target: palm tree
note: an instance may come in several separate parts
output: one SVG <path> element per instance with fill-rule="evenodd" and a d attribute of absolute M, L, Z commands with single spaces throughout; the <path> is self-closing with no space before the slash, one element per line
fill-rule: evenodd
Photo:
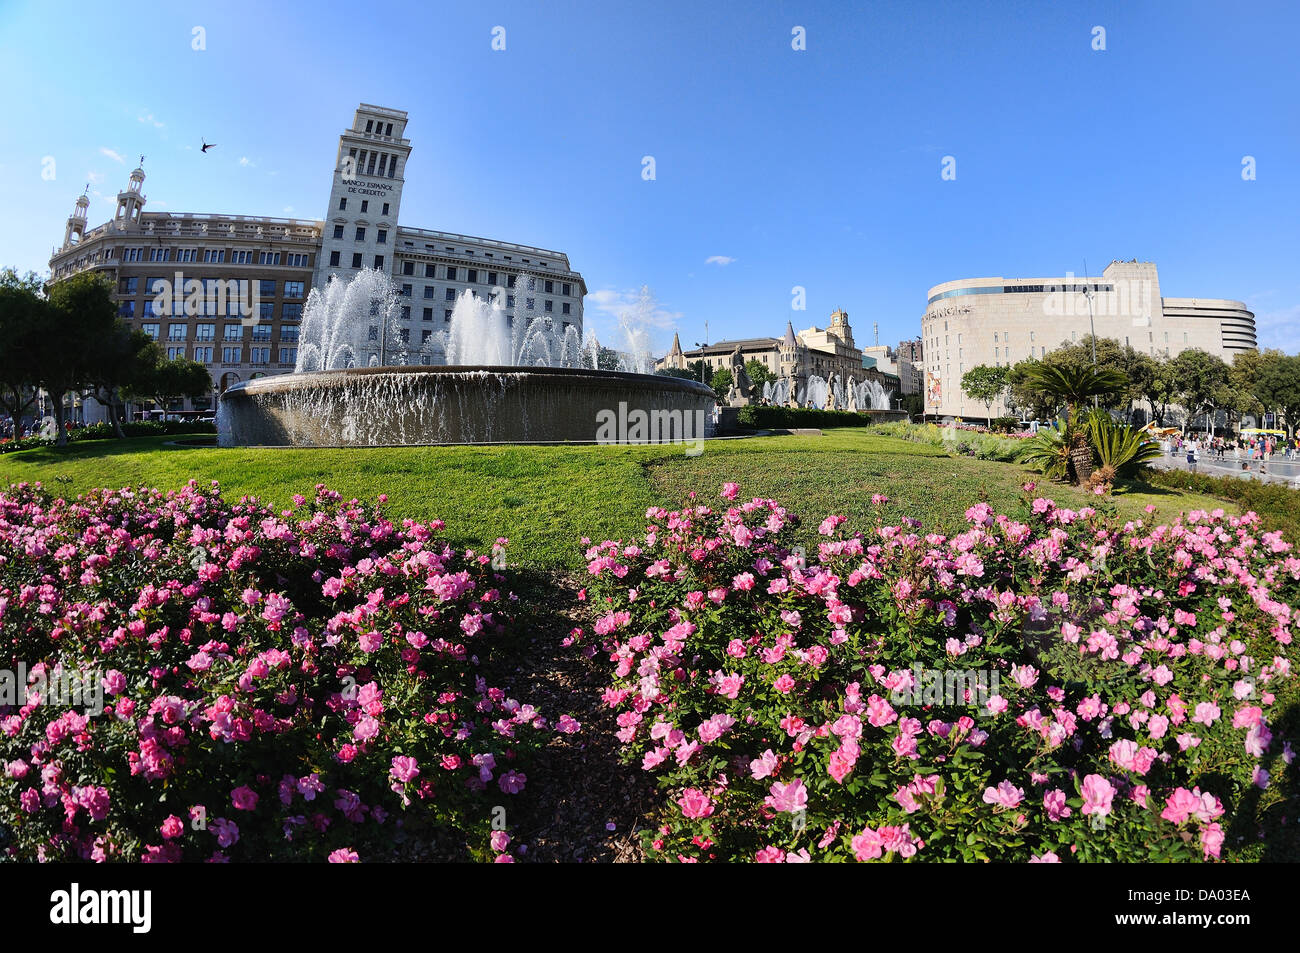
<path fill-rule="evenodd" d="M 1066 405 L 1070 436 L 1070 456 L 1076 484 L 1084 482 L 1092 475 L 1092 452 L 1089 446 L 1087 431 L 1079 417 L 1081 408 L 1095 397 L 1113 393 L 1126 387 L 1129 382 L 1121 372 L 1110 368 L 1100 369 L 1085 365 L 1060 365 L 1041 363 L 1025 369 L 1029 384 L 1049 398 Z"/>

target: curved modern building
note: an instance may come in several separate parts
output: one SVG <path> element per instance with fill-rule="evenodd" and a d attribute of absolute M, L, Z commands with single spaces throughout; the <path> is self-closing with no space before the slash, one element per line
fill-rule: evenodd
<path fill-rule="evenodd" d="M 1099 338 L 1111 338 L 1154 356 L 1174 356 L 1185 349 L 1197 348 L 1219 356 L 1230 363 L 1238 352 L 1257 348 L 1254 314 L 1241 301 L 1212 298 L 1163 298 L 1154 262 L 1113 261 L 1098 277 L 1085 280 L 1072 275 L 1061 278 L 1006 279 L 999 277 L 951 281 L 931 287 L 922 324 L 926 413 L 958 417 L 985 417 L 987 408 L 965 395 L 960 386 L 963 373 L 979 365 L 1009 366 L 1029 357 L 1040 358 L 1057 347 L 1084 339 L 1090 332 L 1089 296 L 1091 300 L 1091 324 Z M 999 401 L 990 409 L 994 417 L 1008 412 Z"/>

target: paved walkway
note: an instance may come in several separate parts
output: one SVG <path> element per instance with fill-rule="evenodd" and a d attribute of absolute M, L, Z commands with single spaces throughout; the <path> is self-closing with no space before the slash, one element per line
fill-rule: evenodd
<path fill-rule="evenodd" d="M 1260 460 L 1251 461 L 1249 470 L 1241 470 L 1241 463 L 1245 461 L 1244 453 L 1240 460 L 1234 459 L 1230 449 L 1225 455 L 1225 459 L 1221 460 L 1202 448 L 1198 453 L 1197 472 L 1213 476 L 1233 476 L 1244 479 L 1263 479 L 1268 482 L 1281 483 L 1300 489 L 1300 457 L 1289 460 L 1280 453 L 1274 453 L 1273 458 L 1264 465 L 1265 475 L 1260 477 Z M 1167 453 L 1159 459 L 1151 461 L 1151 465 L 1164 469 L 1185 471 L 1189 469 L 1185 450 L 1172 457 Z"/>

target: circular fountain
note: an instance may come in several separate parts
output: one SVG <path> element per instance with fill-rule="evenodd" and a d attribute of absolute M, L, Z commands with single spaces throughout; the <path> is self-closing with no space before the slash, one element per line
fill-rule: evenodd
<path fill-rule="evenodd" d="M 698 382 L 652 375 L 647 349 L 619 357 L 616 369 L 600 366 L 610 355 L 589 332 L 584 341 L 573 327 L 556 327 L 550 318 L 513 319 L 502 306 L 504 288 L 487 300 L 465 291 L 456 302 L 447 331 L 419 328 L 420 322 L 400 318 L 400 296 L 388 275 L 367 269 L 346 283 L 333 278 L 324 290 L 313 289 L 306 304 L 296 372 L 237 383 L 223 393 L 218 412 L 219 442 L 225 446 L 365 446 L 523 442 L 669 443 L 699 440 L 712 434 L 713 390 Z M 633 346 L 641 336 L 629 319 L 623 326 Z"/>

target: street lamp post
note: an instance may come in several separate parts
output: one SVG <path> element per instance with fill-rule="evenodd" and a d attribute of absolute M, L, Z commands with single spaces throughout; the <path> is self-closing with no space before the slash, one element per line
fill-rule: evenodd
<path fill-rule="evenodd" d="M 1093 368 L 1095 373 L 1097 370 L 1097 356 L 1093 301 L 1094 293 L 1087 275 L 1087 270 L 1085 261 L 1085 288 L 1084 293 L 1088 303 L 1090 324 L 1090 336 Z M 1099 407 L 1099 396 L 1094 394 L 1094 408 Z"/>

